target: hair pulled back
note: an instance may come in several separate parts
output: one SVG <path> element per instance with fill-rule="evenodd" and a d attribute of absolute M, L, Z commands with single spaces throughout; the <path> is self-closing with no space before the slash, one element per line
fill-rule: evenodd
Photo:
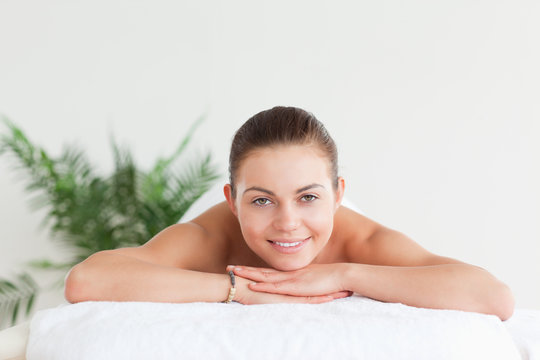
<path fill-rule="evenodd" d="M 330 164 L 330 174 L 335 191 L 338 185 L 338 155 L 335 143 L 322 123 L 312 114 L 302 109 L 294 107 L 283 107 L 279 106 L 271 109 L 259 112 L 246 121 L 237 131 L 233 139 L 229 159 L 229 178 L 233 197 L 236 197 L 235 181 L 237 172 L 241 163 L 252 151 L 267 147 L 282 145 L 316 145 L 327 157 Z"/>

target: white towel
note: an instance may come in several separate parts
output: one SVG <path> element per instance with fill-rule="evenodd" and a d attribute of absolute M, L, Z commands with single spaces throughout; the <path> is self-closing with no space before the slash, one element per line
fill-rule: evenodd
<path fill-rule="evenodd" d="M 384 303 L 356 296 L 323 304 L 272 304 L 247 306 L 236 303 L 194 303 L 180 304 L 133 302 L 85 302 L 39 311 L 32 320 L 26 360 L 45 360 L 170 359 L 366 359 L 441 359 L 490 359 L 519 360 L 520 355 L 503 323 L 495 316 L 458 311 L 421 309 L 398 304 Z"/>
<path fill-rule="evenodd" d="M 512 317 L 503 323 L 511 334 L 521 354 L 523 360 L 540 360 L 540 310 L 524 309 L 516 309 Z"/>

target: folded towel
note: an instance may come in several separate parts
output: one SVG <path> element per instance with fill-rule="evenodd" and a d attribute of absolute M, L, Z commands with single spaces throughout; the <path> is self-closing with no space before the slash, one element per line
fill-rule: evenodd
<path fill-rule="evenodd" d="M 190 303 L 184 304 L 129 302 L 87 302 L 65 305 L 37 312 L 31 323 L 27 360 L 144 359 L 336 359 L 460 359 L 490 359 L 519 360 L 520 355 L 503 323 L 495 316 L 448 310 L 421 309 L 398 304 L 384 303 L 356 296 L 321 304 L 273 304 L 245 306 L 237 303 Z"/>

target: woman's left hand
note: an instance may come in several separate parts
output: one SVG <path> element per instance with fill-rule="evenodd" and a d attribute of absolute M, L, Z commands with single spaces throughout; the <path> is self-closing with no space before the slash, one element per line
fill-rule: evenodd
<path fill-rule="evenodd" d="M 281 271 L 273 269 L 242 266 L 230 266 L 226 269 L 231 270 L 237 275 L 254 281 L 254 283 L 249 284 L 249 288 L 254 291 L 297 296 L 311 296 L 328 295 L 341 292 L 349 292 L 348 296 L 352 295 L 352 291 L 348 291 L 345 287 L 343 283 L 346 264 L 342 263 L 335 263 L 333 264 L 312 264 L 298 270 L 290 271 Z"/>

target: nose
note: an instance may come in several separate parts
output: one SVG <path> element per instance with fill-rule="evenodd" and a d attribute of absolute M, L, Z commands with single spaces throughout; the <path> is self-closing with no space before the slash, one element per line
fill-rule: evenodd
<path fill-rule="evenodd" d="M 278 230 L 288 232 L 295 230 L 300 226 L 301 220 L 299 215 L 292 205 L 282 205 L 278 207 L 277 212 L 274 219 L 274 227 Z"/>

